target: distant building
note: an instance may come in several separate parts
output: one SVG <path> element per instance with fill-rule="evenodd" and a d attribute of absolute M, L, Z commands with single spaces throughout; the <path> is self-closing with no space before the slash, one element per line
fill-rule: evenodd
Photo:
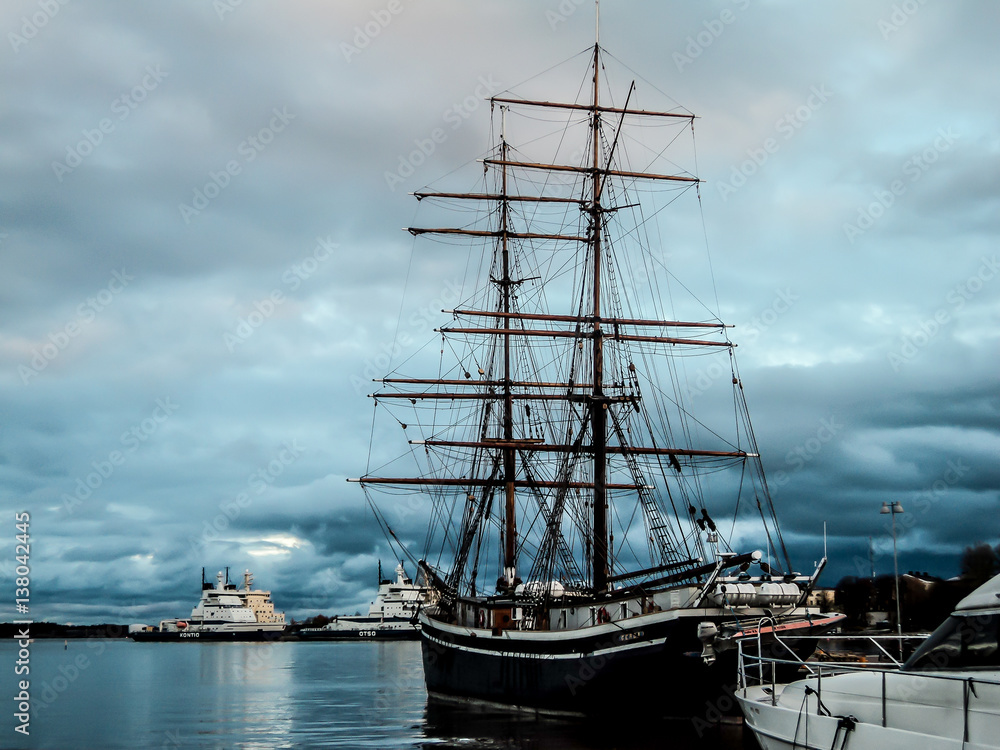
<path fill-rule="evenodd" d="M 864 614 L 864 620 L 863 624 L 867 627 L 872 628 L 882 627 L 886 628 L 890 627 L 890 613 L 886 611 L 870 611 L 865 613 Z"/>
<path fill-rule="evenodd" d="M 835 597 L 835 590 L 827 588 L 818 588 L 811 591 L 806 600 L 806 606 L 811 607 L 818 607 L 822 611 L 828 611 L 834 607 Z"/>
<path fill-rule="evenodd" d="M 905 586 L 908 591 L 918 592 L 926 594 L 930 592 L 937 583 L 941 582 L 942 579 L 930 576 L 926 573 L 907 572 L 900 577 L 901 586 Z"/>
<path fill-rule="evenodd" d="M 956 603 L 974 587 L 971 582 L 962 579 L 947 581 L 925 573 L 909 572 L 899 577 L 899 588 L 900 600 L 898 610 L 902 617 L 902 629 L 908 632 L 930 631 L 937 627 L 953 610 Z M 897 609 L 895 580 L 892 575 L 883 575 L 874 579 L 853 577 L 844 578 L 837 586 L 837 600 L 835 609 L 846 614 L 853 626 L 873 628 L 896 628 Z"/>

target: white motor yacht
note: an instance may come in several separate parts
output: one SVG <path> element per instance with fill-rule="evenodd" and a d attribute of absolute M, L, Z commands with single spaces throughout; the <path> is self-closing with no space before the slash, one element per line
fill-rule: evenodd
<path fill-rule="evenodd" d="M 766 676 L 769 670 L 747 658 L 743 662 L 741 689 L 736 692 L 748 727 L 764 750 L 820 748 L 827 750 L 927 750 L 1000 748 L 1000 652 L 997 635 L 1000 624 L 1000 575 L 962 600 L 948 619 L 932 633 L 902 666 L 888 669 L 831 667 L 810 662 L 811 677 L 786 684 L 749 684 L 748 674 Z"/>

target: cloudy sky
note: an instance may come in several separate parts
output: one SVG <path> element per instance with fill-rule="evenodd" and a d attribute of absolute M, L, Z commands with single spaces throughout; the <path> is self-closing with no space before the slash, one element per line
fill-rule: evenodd
<path fill-rule="evenodd" d="M 11 0 L 0 11 L 0 497 L 8 525 L 1 567 L 12 581 L 14 512 L 30 511 L 32 617 L 63 621 L 149 621 L 184 614 L 197 597 L 200 568 L 249 567 L 290 616 L 356 610 L 372 597 L 379 558 L 389 567 L 392 556 L 351 477 L 366 467 L 371 418 L 370 378 L 381 373 L 401 312 L 416 337 L 451 295 L 449 268 L 411 269 L 413 190 L 438 181 L 488 148 L 489 115 L 483 100 L 585 50 L 593 41 L 593 4 L 576 0 L 177 1 L 152 3 L 68 0 Z M 988 0 L 705 0 L 608 0 L 602 9 L 601 42 L 612 54 L 701 118 L 696 125 L 705 219 L 722 313 L 733 330 L 759 442 L 792 555 L 804 569 L 821 554 L 825 520 L 832 562 L 824 582 L 867 571 L 869 535 L 878 573 L 891 572 L 891 540 L 878 507 L 886 500 L 901 500 L 900 567 L 953 576 L 963 546 L 1000 537 L 1000 241 L 1000 6 Z M 410 155 L 436 131 L 443 133 L 425 160 Z"/>

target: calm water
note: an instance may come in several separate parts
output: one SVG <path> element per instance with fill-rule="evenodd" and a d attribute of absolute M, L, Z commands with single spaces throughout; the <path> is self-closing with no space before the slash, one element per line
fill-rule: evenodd
<path fill-rule="evenodd" d="M 0 747 L 77 749 L 132 748 L 349 748 L 368 749 L 425 748 L 573 750 L 671 748 L 720 748 L 735 750 L 741 747 L 741 727 L 729 725 L 713 735 L 699 738 L 690 721 L 652 723 L 640 716 L 607 717 L 589 725 L 429 703 L 422 681 L 419 643 L 283 643 L 267 644 L 133 643 L 128 641 L 70 640 L 66 649 L 62 641 L 38 640 L 31 644 L 30 675 L 33 704 L 29 739 L 13 731 L 12 700 L 6 700 Z M 16 643 L 3 643 L 0 650 L 5 698 L 16 696 Z"/>

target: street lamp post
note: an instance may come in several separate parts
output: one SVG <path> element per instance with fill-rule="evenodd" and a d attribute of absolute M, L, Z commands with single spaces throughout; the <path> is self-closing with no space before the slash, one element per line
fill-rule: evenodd
<path fill-rule="evenodd" d="M 905 512 L 900 501 L 894 501 L 890 503 L 883 501 L 880 514 L 891 514 L 894 561 L 895 592 L 897 615 L 897 631 L 900 641 L 900 650 L 902 648 L 901 607 L 900 597 L 897 546 L 895 522 L 895 515 Z"/>

